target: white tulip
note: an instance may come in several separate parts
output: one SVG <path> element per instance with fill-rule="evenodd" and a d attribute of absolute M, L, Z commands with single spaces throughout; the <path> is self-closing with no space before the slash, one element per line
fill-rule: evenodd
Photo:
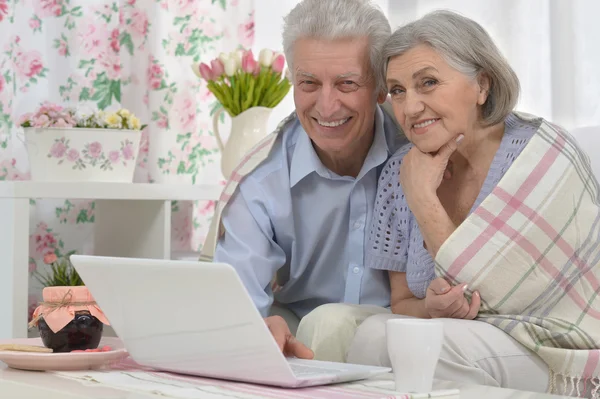
<path fill-rule="evenodd" d="M 228 76 L 233 76 L 236 72 L 238 68 L 237 69 L 236 60 L 233 58 L 229 58 L 224 62 L 224 66 L 225 74 Z"/>
<path fill-rule="evenodd" d="M 196 63 L 192 64 L 192 69 L 195 75 L 199 78 L 201 78 L 201 75 L 199 69 L 200 64 L 199 63 Z"/>
<path fill-rule="evenodd" d="M 244 52 L 241 50 L 237 50 L 234 52 L 232 52 L 232 58 L 235 60 L 236 64 L 236 69 L 240 69 L 242 66 L 242 60 Z"/>
<path fill-rule="evenodd" d="M 226 60 L 230 58 L 229 54 L 227 54 L 223 52 L 221 52 L 218 57 L 220 61 L 224 64 L 225 64 Z"/>
<path fill-rule="evenodd" d="M 266 67 L 270 67 L 272 63 L 274 58 L 273 51 L 272 51 L 268 49 L 262 49 L 259 54 L 259 62 L 262 66 Z"/>

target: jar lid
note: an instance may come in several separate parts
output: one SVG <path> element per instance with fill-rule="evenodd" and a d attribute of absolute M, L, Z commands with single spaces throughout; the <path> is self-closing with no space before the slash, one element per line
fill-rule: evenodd
<path fill-rule="evenodd" d="M 39 319 L 43 317 L 45 321 L 53 332 L 58 332 L 68 324 L 74 317 L 77 311 L 87 310 L 93 316 L 106 325 L 110 325 L 106 317 L 96 302 L 86 286 L 59 286 L 55 287 L 45 287 L 43 290 L 43 301 L 34 311 L 32 320 L 29 324 L 30 327 L 37 326 Z"/>

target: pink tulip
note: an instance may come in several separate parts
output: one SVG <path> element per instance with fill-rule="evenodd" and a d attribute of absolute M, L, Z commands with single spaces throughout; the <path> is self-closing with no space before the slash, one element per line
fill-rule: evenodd
<path fill-rule="evenodd" d="M 261 64 L 257 62 L 254 70 L 253 73 L 254 76 L 258 76 L 261 71 Z"/>
<path fill-rule="evenodd" d="M 205 63 L 201 63 L 199 68 L 200 70 L 201 77 L 208 81 L 212 81 L 213 79 L 213 72 L 210 67 L 206 64 Z"/>
<path fill-rule="evenodd" d="M 242 59 L 242 70 L 247 73 L 254 73 L 255 68 L 257 63 L 253 56 L 252 50 L 248 50 L 243 56 Z"/>
<path fill-rule="evenodd" d="M 274 59 L 271 67 L 274 72 L 276 73 L 280 73 L 284 70 L 285 60 L 284 55 L 280 54 Z"/>
<path fill-rule="evenodd" d="M 218 79 L 220 77 L 224 74 L 224 66 L 223 62 L 219 59 L 218 58 L 211 61 L 211 65 L 214 79 Z"/>

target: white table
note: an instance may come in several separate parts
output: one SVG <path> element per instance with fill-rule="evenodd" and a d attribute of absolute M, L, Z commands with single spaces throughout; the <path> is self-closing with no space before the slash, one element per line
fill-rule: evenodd
<path fill-rule="evenodd" d="M 87 383 L 63 378 L 48 372 L 32 372 L 22 371 L 6 368 L 0 361 L 0 398 L 23 399 L 37 398 L 52 399 L 130 399 L 206 398 L 207 393 L 199 391 L 196 395 L 191 391 L 183 392 L 181 396 L 164 396 L 152 392 L 150 387 L 146 391 L 121 388 L 100 383 Z M 460 389 L 460 399 L 557 399 L 566 397 L 481 386 L 460 384 L 446 381 L 436 381 L 433 389 Z M 376 392 L 381 392 L 383 397 L 391 397 L 394 385 L 391 374 L 376 379 L 378 388 Z M 213 397 L 226 398 L 238 398 L 243 397 L 232 392 L 231 395 L 222 394 Z M 306 396 L 292 390 L 290 397 L 306 398 Z"/>
<path fill-rule="evenodd" d="M 215 185 L 179 185 L 112 183 L 60 183 L 21 181 L 2 181 L 0 187 L 0 289 L 0 339 L 27 337 L 28 273 L 30 199 L 95 199 L 94 255 L 169 259 L 171 255 L 171 201 L 215 200 L 219 198 L 223 186 Z"/>

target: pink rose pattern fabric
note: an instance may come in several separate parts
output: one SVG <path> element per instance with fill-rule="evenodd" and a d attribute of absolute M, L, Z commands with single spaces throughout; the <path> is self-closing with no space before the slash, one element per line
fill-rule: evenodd
<path fill-rule="evenodd" d="M 149 126 L 143 132 L 135 178 L 137 182 L 205 184 L 225 184 L 219 170 L 220 156 L 212 130 L 212 115 L 219 105 L 206 87 L 191 71 L 191 64 L 240 47 L 251 47 L 254 39 L 254 0 L 217 0 L 0 0 L 0 180 L 26 180 L 30 178 L 22 130 L 17 127 L 19 116 L 32 110 L 43 101 L 110 111 L 115 108 L 127 107 Z M 61 255 L 93 252 L 94 202 L 89 200 L 32 200 L 29 271 L 48 271 L 42 257 L 51 252 Z M 199 251 L 207 232 L 214 206 L 212 200 L 191 203 L 173 203 L 172 248 L 182 251 Z M 103 153 L 100 143 L 92 142 L 81 153 L 64 142 L 56 142 L 48 155 L 80 167 L 86 163 L 99 162 L 108 165 L 133 159 L 133 149 L 128 142 L 120 148 Z M 33 276 L 30 281 L 30 303 L 35 304 L 42 294 L 40 285 Z"/>

